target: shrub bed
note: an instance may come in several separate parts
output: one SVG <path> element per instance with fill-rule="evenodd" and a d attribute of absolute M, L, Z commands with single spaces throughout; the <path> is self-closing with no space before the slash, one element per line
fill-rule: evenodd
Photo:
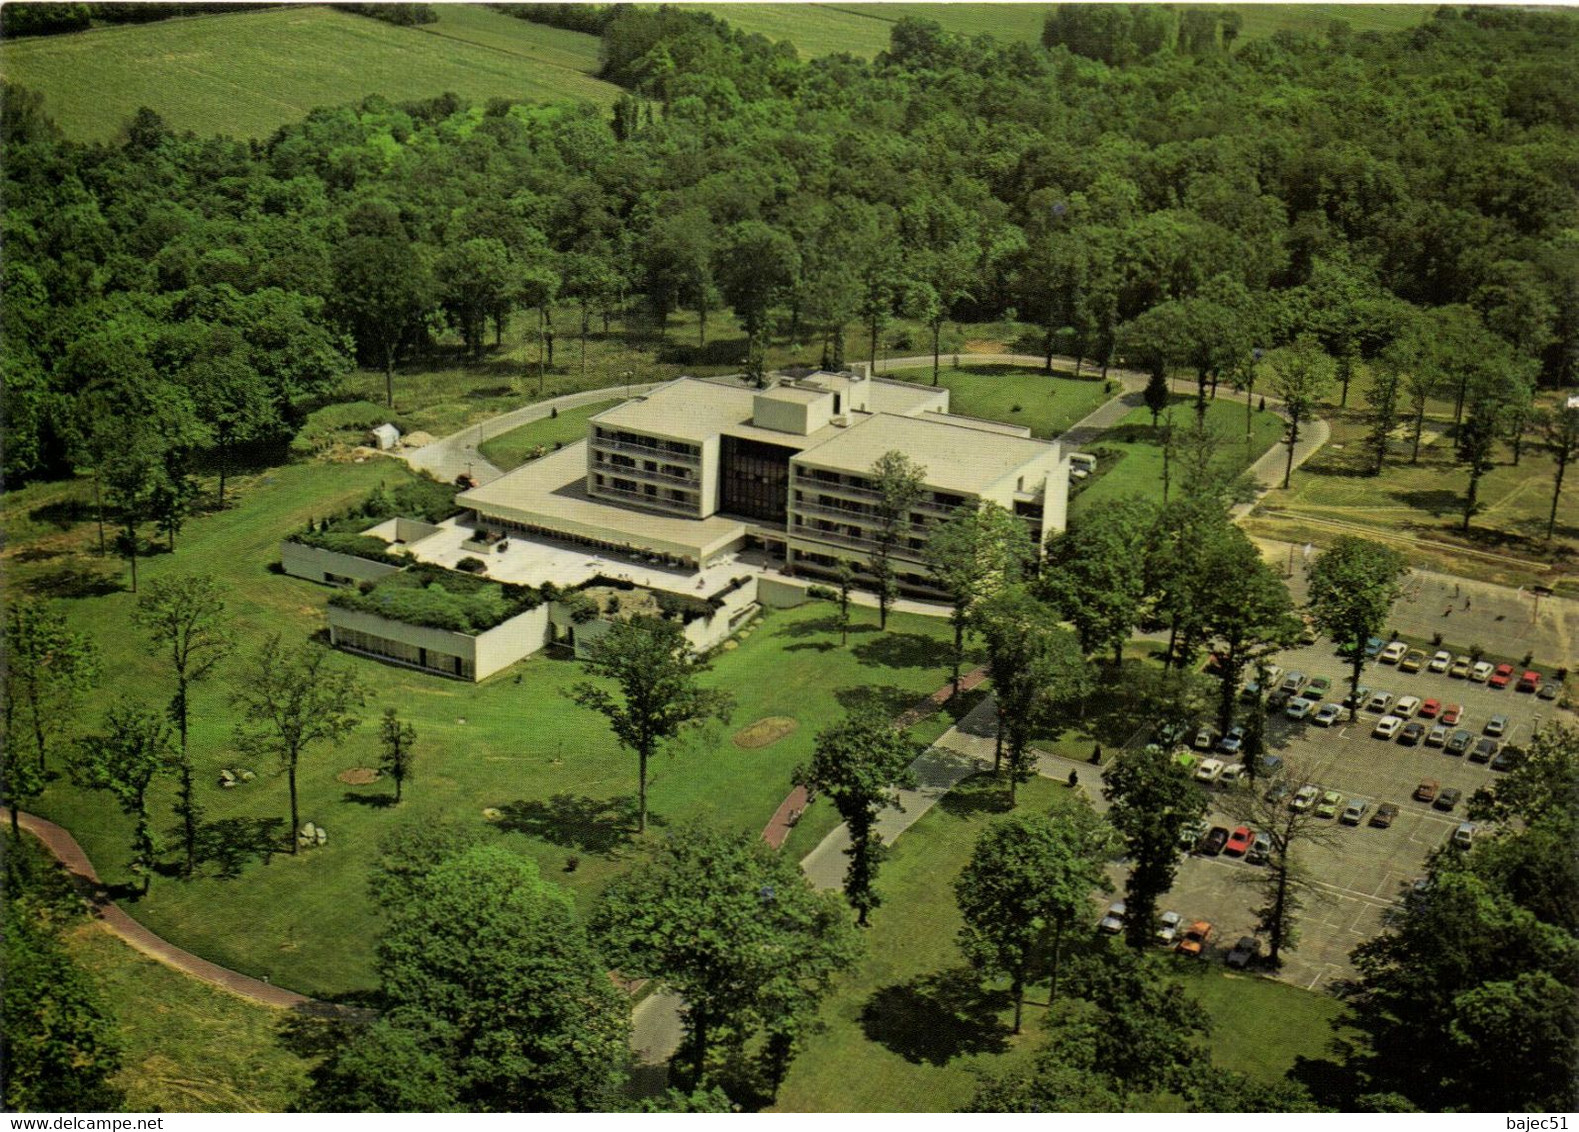
<path fill-rule="evenodd" d="M 410 624 L 472 634 L 483 632 L 541 604 L 541 594 L 529 587 L 504 584 L 422 563 L 374 583 L 366 583 L 354 590 L 339 591 L 330 597 L 330 604 Z"/>

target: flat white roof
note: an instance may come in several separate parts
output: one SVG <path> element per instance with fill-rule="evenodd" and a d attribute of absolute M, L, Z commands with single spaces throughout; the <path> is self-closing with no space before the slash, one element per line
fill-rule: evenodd
<path fill-rule="evenodd" d="M 884 453 L 897 450 L 925 469 L 925 482 L 936 489 L 979 494 L 1027 464 L 1057 451 L 1054 444 L 1022 437 L 990 433 L 952 423 L 946 415 L 928 413 L 914 418 L 884 413 L 865 417 L 796 457 L 795 462 L 853 474 L 865 474 Z"/>

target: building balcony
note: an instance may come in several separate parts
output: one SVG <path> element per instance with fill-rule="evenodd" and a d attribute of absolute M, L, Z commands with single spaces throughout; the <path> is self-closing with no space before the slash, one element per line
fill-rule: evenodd
<path fill-rule="evenodd" d="M 659 471 L 626 465 L 599 461 L 595 459 L 592 466 L 593 471 L 605 474 L 675 485 L 698 491 L 702 487 L 700 479 L 694 476 L 679 476 Z"/>
<path fill-rule="evenodd" d="M 624 490 L 605 485 L 601 486 L 591 485 L 588 489 L 589 496 L 629 503 L 656 510 L 689 518 L 701 518 L 699 501 L 684 502 L 638 492 Z"/>
<path fill-rule="evenodd" d="M 791 482 L 791 488 L 804 494 L 819 493 L 838 496 L 860 501 L 870 506 L 881 502 L 882 496 L 878 490 L 814 478 L 802 472 L 795 475 Z M 960 506 L 972 506 L 975 501 L 967 497 L 961 504 L 942 504 L 930 498 L 924 497 L 911 504 L 909 509 L 942 518 L 950 515 Z M 792 501 L 792 506 L 803 506 Z"/>
<path fill-rule="evenodd" d="M 646 458 L 699 466 L 701 461 L 701 451 L 678 451 L 658 446 L 657 442 L 649 445 L 598 437 L 594 434 L 589 439 L 590 447 L 596 451 L 632 453 Z"/>

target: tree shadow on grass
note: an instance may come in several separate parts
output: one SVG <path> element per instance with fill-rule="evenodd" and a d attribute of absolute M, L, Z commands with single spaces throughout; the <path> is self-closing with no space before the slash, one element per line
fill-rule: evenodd
<path fill-rule="evenodd" d="M 866 1037 L 914 1064 L 945 1065 L 958 1056 L 979 1053 L 1002 1053 L 1008 1049 L 1007 1030 L 997 1015 L 1010 1004 L 1007 992 L 982 990 L 974 972 L 963 966 L 919 976 L 906 982 L 878 988 L 862 1007 L 860 1023 Z"/>
<path fill-rule="evenodd" d="M 522 833 L 556 845 L 592 853 L 606 854 L 628 842 L 634 834 L 637 822 L 638 800 L 631 794 L 603 800 L 566 792 L 547 799 L 518 800 L 501 807 L 502 816 L 495 825 L 502 830 Z M 663 824 L 649 811 L 648 824 Z"/>
<path fill-rule="evenodd" d="M 852 713 L 865 710 L 871 710 L 891 718 L 897 716 L 916 705 L 922 698 L 914 691 L 891 685 L 865 685 L 834 690 L 834 697 L 846 711 Z"/>
<path fill-rule="evenodd" d="M 970 817 L 981 814 L 1006 813 L 1011 810 L 1007 777 L 1000 778 L 993 775 L 989 770 L 976 775 L 961 783 L 942 798 L 938 804 L 943 811 L 957 817 Z"/>
<path fill-rule="evenodd" d="M 68 530 L 78 523 L 90 521 L 96 516 L 93 506 L 88 500 L 64 499 L 37 506 L 29 510 L 28 517 L 35 522 L 48 523 L 63 531 Z"/>
<path fill-rule="evenodd" d="M 884 633 L 855 645 L 852 652 L 861 663 L 896 668 L 940 668 L 949 663 L 952 653 L 951 647 L 943 641 L 917 633 Z"/>
<path fill-rule="evenodd" d="M 395 796 L 391 793 L 363 794 L 350 791 L 344 791 L 342 797 L 343 801 L 377 809 L 392 807 L 396 804 Z"/>
<path fill-rule="evenodd" d="M 212 874 L 221 879 L 237 879 L 250 861 L 257 857 L 267 865 L 275 852 L 281 851 L 285 834 L 286 819 L 234 817 L 202 822 L 198 826 L 196 840 L 196 855 L 201 866 L 212 869 Z M 178 828 L 168 835 L 172 843 L 179 842 L 185 833 Z"/>
<path fill-rule="evenodd" d="M 1390 493 L 1391 497 L 1409 508 L 1428 512 L 1435 516 L 1453 515 L 1461 513 L 1463 504 L 1463 495 L 1452 490 L 1433 489 L 1429 490 L 1396 491 Z"/>
<path fill-rule="evenodd" d="M 830 612 L 828 616 L 804 621 L 789 621 L 775 624 L 771 634 L 776 637 L 798 638 L 821 635 L 825 635 L 831 638 L 837 637 L 839 630 L 836 613 Z M 874 625 L 852 623 L 849 627 L 849 634 L 853 636 L 876 632 L 878 628 Z M 852 607 L 852 618 L 856 611 Z"/>
<path fill-rule="evenodd" d="M 37 596 L 59 598 L 98 597 L 120 592 L 124 589 L 119 573 L 106 573 L 98 569 L 74 564 L 38 575 L 22 583 L 27 590 Z"/>

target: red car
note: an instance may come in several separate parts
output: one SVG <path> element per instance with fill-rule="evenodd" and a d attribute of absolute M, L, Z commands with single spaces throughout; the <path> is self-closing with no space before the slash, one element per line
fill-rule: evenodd
<path fill-rule="evenodd" d="M 1253 830 L 1247 826 L 1241 825 L 1232 832 L 1225 845 L 1223 852 L 1230 856 L 1242 856 L 1253 844 L 1255 835 Z"/>
<path fill-rule="evenodd" d="M 1418 718 L 1433 719 L 1439 715 L 1441 709 L 1441 705 L 1439 700 L 1432 698 L 1428 698 L 1420 706 L 1416 714 Z"/>
<path fill-rule="evenodd" d="M 1536 692 L 1540 685 L 1541 677 L 1539 672 L 1532 670 L 1527 670 L 1521 676 L 1517 685 L 1517 691 L 1531 693 Z"/>
<path fill-rule="evenodd" d="M 1513 675 L 1513 666 L 1505 663 L 1497 666 L 1488 681 L 1490 687 L 1502 689 L 1507 687 Z"/>
<path fill-rule="evenodd" d="M 1176 948 L 1179 953 L 1195 957 L 1203 956 L 1205 946 L 1212 934 L 1213 926 L 1210 922 L 1200 921 L 1192 924 L 1187 930 L 1183 938 Z"/>
<path fill-rule="evenodd" d="M 1441 712 L 1440 721 L 1444 726 L 1455 726 L 1460 722 L 1463 710 L 1462 706 L 1458 704 L 1450 704 Z"/>

